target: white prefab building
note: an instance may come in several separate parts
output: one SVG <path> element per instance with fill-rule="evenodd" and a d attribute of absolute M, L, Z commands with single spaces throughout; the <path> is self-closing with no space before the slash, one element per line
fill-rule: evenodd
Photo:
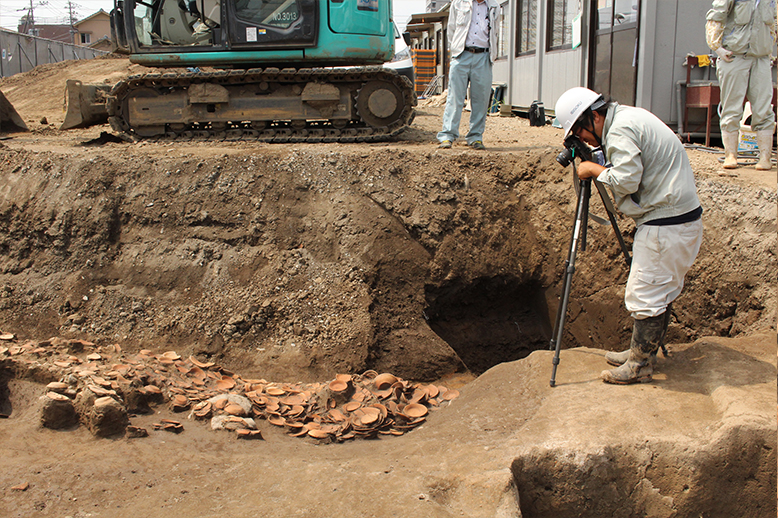
<path fill-rule="evenodd" d="M 505 84 L 504 103 L 519 112 L 526 111 L 534 101 L 541 101 L 550 115 L 559 96 L 572 86 L 585 86 L 609 96 L 622 103 L 639 106 L 650 110 L 679 133 L 697 137 L 706 135 L 709 120 L 713 137 L 719 134 L 716 112 L 718 89 L 713 61 L 705 67 L 710 52 L 705 39 L 705 17 L 712 0 L 507 0 L 501 4 L 498 57 L 494 65 L 493 82 Z M 444 33 L 433 37 L 428 32 L 422 36 L 428 42 L 446 42 L 446 23 L 442 19 L 435 27 Z M 425 15 L 414 15 L 408 28 L 415 38 L 423 35 L 413 32 L 414 18 L 419 17 L 419 27 Z M 687 87 L 690 101 L 687 106 Z"/>

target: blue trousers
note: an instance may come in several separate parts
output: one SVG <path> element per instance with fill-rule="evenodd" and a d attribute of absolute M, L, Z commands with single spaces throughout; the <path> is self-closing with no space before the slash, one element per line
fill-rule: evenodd
<path fill-rule="evenodd" d="M 443 128 L 437 135 L 438 141 L 442 142 L 446 140 L 456 141 L 459 136 L 459 128 L 467 90 L 469 83 L 471 110 L 469 124 L 469 130 L 466 136 L 468 145 L 483 138 L 492 84 L 492 64 L 488 52 L 476 53 L 466 51 L 451 59 L 447 99 L 443 117 Z"/>

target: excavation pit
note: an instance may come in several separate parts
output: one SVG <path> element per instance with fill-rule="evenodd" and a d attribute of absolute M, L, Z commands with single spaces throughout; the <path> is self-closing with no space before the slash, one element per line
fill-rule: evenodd
<path fill-rule="evenodd" d="M 96 441 L 82 428 L 66 432 L 40 431 L 33 409 L 43 387 L 28 380 L 10 379 L 11 418 L 0 420 L 5 438 L 3 488 L 30 481 L 29 489 L 6 493 L 7 512 L 22 515 L 33 505 L 60 516 L 103 511 L 109 514 L 153 515 L 163 508 L 180 515 L 214 514 L 228 504 L 233 515 L 248 515 L 261 506 L 272 517 L 313 509 L 326 516 L 495 516 L 506 510 L 537 516 L 564 507 L 617 494 L 615 503 L 635 514 L 669 504 L 667 516 L 714 516 L 720 500 L 685 497 L 739 493 L 732 516 L 775 516 L 775 401 L 774 350 L 775 174 L 766 188 L 747 168 L 722 177 L 714 157 L 690 149 L 704 210 L 705 242 L 676 307 L 669 334 L 671 350 L 687 361 L 662 364 L 664 378 L 646 386 L 612 389 L 597 381 L 604 349 L 624 347 L 631 323 L 621 300 L 627 271 L 610 227 L 590 226 L 587 249 L 578 256 L 556 388 L 548 388 L 552 353 L 546 350 L 560 291 L 575 205 L 569 173 L 553 160 L 562 146 L 559 131 L 551 127 L 528 128 L 517 118 L 489 118 L 484 154 L 456 144 L 451 150 L 437 151 L 434 142 L 443 109 L 422 108 L 412 128 L 397 142 L 375 145 L 272 145 L 241 142 L 111 142 L 85 147 L 109 127 L 60 132 L 36 123 L 46 116 L 56 127 L 63 88 L 46 84 L 45 78 L 65 67 L 50 67 L 14 91 L 3 90 L 34 131 L 3 142 L 0 186 L 0 329 L 25 339 L 80 338 L 134 353 L 146 347 L 215 362 L 242 376 L 284 382 L 329 380 L 337 373 L 387 371 L 405 379 L 433 381 L 465 368 L 482 374 L 462 388 L 460 397 L 405 436 L 323 446 L 262 432 L 267 441 L 235 441 L 169 412 L 164 417 L 185 422 L 185 432 L 173 435 L 151 429 L 159 415 L 132 419 L 152 432 L 144 439 Z M 630 492 L 614 486 L 637 466 L 641 471 Z M 86 63 L 74 63 L 85 82 L 101 82 L 108 74 L 87 78 Z M 624 405 L 652 409 L 650 415 L 623 414 Z M 615 416 L 620 419 L 606 435 L 598 425 Z M 632 229 L 628 220 L 618 218 L 629 245 Z M 764 341 L 748 337 L 771 332 L 769 356 Z M 717 354 L 722 348 L 743 350 L 740 356 Z M 580 481 L 589 481 L 593 495 L 582 495 Z M 115 78 L 117 60 L 103 60 Z M 684 472 L 672 460 L 684 457 Z"/>
<path fill-rule="evenodd" d="M 534 351 L 548 348 L 551 332 L 544 290 L 536 283 L 521 284 L 515 279 L 501 277 L 476 279 L 467 285 L 449 284 L 440 288 L 428 288 L 426 295 L 429 305 L 425 312 L 429 319 L 429 325 L 436 334 L 450 345 L 463 361 L 467 369 L 477 375 L 500 363 L 524 358 Z"/>

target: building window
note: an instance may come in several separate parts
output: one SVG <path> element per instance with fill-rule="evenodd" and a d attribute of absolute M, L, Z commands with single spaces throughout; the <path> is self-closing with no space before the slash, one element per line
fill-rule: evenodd
<path fill-rule="evenodd" d="M 547 50 L 555 50 L 571 48 L 572 32 L 572 20 L 578 13 L 578 0 L 548 0 L 548 20 L 547 43 Z"/>
<path fill-rule="evenodd" d="M 80 33 L 80 40 L 81 44 L 90 44 L 91 42 L 91 33 Z"/>
<path fill-rule="evenodd" d="M 538 0 L 517 0 L 517 21 L 516 25 L 517 29 L 516 38 L 516 56 L 518 56 L 535 53 L 536 47 L 537 27 L 538 5 Z"/>
<path fill-rule="evenodd" d="M 508 1 L 500 5 L 498 20 L 498 24 L 499 28 L 498 33 L 497 52 L 497 58 L 503 58 L 507 57 L 508 35 L 508 22 L 507 18 L 508 6 Z"/>

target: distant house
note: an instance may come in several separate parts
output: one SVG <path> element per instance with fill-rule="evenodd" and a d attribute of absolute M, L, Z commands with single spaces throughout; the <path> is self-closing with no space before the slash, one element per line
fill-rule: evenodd
<path fill-rule="evenodd" d="M 26 16 L 21 17 L 17 29 L 19 33 L 51 40 L 69 43 L 73 41 L 73 34 L 74 28 L 66 24 L 39 24 L 32 21 Z"/>
<path fill-rule="evenodd" d="M 21 17 L 18 27 L 18 32 L 24 34 L 35 36 L 42 38 L 96 48 L 103 50 L 111 50 L 111 42 L 110 15 L 101 8 L 99 11 L 71 25 L 63 24 L 54 25 L 48 24 L 40 24 L 32 22 L 25 16 Z"/>
<path fill-rule="evenodd" d="M 74 26 L 77 32 L 74 34 L 73 43 L 86 46 L 92 46 L 100 42 L 107 42 L 109 48 L 105 50 L 110 50 L 111 33 L 110 22 L 110 15 L 101 8 L 99 11 L 75 23 Z"/>

